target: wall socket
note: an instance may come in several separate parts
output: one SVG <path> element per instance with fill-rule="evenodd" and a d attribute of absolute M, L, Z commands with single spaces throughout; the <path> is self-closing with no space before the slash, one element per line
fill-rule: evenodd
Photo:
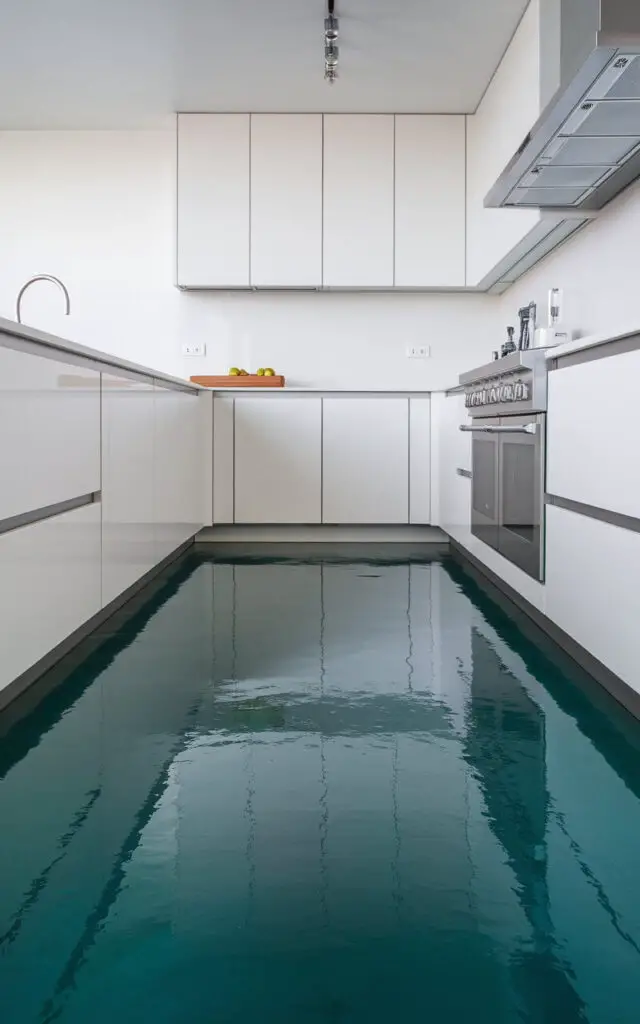
<path fill-rule="evenodd" d="M 181 346 L 182 355 L 190 357 L 200 357 L 206 355 L 206 344 L 203 342 L 193 342 L 191 343 L 186 343 Z"/>
<path fill-rule="evenodd" d="M 406 352 L 407 358 L 420 359 L 425 359 L 430 357 L 430 346 L 426 345 L 420 345 L 418 346 L 408 346 Z"/>

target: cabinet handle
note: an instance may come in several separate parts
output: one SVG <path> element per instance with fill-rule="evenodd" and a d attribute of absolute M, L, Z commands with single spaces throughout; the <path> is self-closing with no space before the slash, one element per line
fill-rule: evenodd
<path fill-rule="evenodd" d="M 537 424 L 527 424 L 520 426 L 476 426 L 460 425 L 459 430 L 463 432 L 501 433 L 535 435 L 538 429 Z"/>

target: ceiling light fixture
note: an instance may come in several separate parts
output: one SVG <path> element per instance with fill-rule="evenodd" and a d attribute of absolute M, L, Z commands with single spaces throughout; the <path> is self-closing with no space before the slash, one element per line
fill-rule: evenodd
<path fill-rule="evenodd" d="M 339 32 L 339 26 L 338 19 L 334 12 L 335 0 L 328 0 L 328 14 L 324 21 L 325 35 L 324 51 L 325 59 L 325 78 L 331 85 L 334 84 L 338 76 L 338 65 L 339 49 L 337 43 Z"/>

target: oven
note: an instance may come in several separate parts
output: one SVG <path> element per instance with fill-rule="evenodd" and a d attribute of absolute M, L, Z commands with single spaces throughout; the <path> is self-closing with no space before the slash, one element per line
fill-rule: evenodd
<path fill-rule="evenodd" d="M 539 580 L 544 580 L 544 520 L 545 414 L 478 419 L 472 425 L 464 428 L 472 433 L 471 532 L 531 576 Z"/>
<path fill-rule="evenodd" d="M 546 466 L 546 366 L 540 364 L 545 354 L 539 353 L 514 353 L 506 367 L 507 360 L 500 360 L 480 370 L 494 370 L 493 375 L 467 382 L 467 403 L 473 422 L 459 428 L 472 436 L 471 533 L 540 582 L 544 579 L 545 472 Z"/>

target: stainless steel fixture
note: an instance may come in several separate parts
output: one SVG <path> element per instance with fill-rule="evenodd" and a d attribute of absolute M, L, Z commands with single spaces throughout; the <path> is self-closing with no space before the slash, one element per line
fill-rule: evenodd
<path fill-rule="evenodd" d="M 334 11 L 335 5 L 335 0 L 328 0 L 328 13 L 324 23 L 325 33 L 324 54 L 325 52 L 325 78 L 332 86 L 338 78 L 338 69 L 339 49 L 337 41 L 339 36 L 339 23 Z"/>
<path fill-rule="evenodd" d="M 544 579 L 544 494 L 547 392 L 547 370 L 544 350 L 517 351 L 461 376 L 459 383 L 465 387 L 465 404 L 473 420 L 472 424 L 463 424 L 459 430 L 472 433 L 471 532 L 537 580 Z"/>
<path fill-rule="evenodd" d="M 632 0 L 543 0 L 540 36 L 542 88 L 541 99 L 546 104 L 545 86 L 556 92 L 485 199 L 485 206 L 528 207 L 555 209 L 598 210 L 640 175 L 640 2 Z"/>
<path fill-rule="evenodd" d="M 65 285 L 60 279 L 54 276 L 45 274 L 36 275 L 30 279 L 23 285 L 18 294 L 16 302 L 16 318 L 18 323 L 22 323 L 21 316 L 21 303 L 24 294 L 33 283 L 40 281 L 48 281 L 54 283 L 62 292 L 65 298 L 65 315 L 70 315 L 71 306 L 69 294 Z"/>

